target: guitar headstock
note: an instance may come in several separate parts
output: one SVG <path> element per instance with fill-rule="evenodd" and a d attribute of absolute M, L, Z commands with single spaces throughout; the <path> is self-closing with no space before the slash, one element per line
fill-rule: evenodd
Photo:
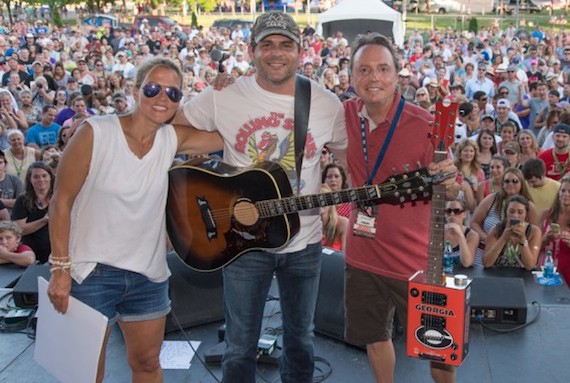
<path fill-rule="evenodd" d="M 437 102 L 436 105 L 434 127 L 431 137 L 432 143 L 436 151 L 445 152 L 453 144 L 454 140 L 455 121 L 457 116 L 458 104 L 446 99 L 446 100 Z"/>
<path fill-rule="evenodd" d="M 431 186 L 434 178 L 428 172 L 427 168 L 422 168 L 414 171 L 398 174 L 388 177 L 385 181 L 378 185 L 381 193 L 382 199 L 389 198 L 398 198 L 400 203 L 408 200 L 414 200 L 427 197 L 431 192 Z"/>

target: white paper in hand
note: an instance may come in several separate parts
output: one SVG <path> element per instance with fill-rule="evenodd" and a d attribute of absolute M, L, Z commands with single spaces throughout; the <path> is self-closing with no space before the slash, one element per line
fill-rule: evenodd
<path fill-rule="evenodd" d="M 39 304 L 38 311 L 38 319 L 34 357 L 36 361 L 62 383 L 95 382 L 99 357 L 109 319 L 99 312 L 74 298 L 70 297 L 69 308 L 65 315 L 56 312 L 47 295 L 48 282 L 43 278 L 39 276 L 38 281 Z"/>

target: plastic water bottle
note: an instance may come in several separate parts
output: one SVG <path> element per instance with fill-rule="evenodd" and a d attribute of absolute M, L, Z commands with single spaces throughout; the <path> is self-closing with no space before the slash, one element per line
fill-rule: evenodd
<path fill-rule="evenodd" d="M 551 253 L 550 249 L 547 253 L 544 263 L 543 268 L 543 277 L 546 278 L 552 278 L 554 273 L 554 263 L 552 255 L 552 251 Z"/>
<path fill-rule="evenodd" d="M 443 269 L 444 273 L 448 275 L 452 275 L 453 273 L 454 262 L 453 255 L 453 251 L 451 246 L 451 242 L 447 239 L 445 242 L 443 261 Z"/>

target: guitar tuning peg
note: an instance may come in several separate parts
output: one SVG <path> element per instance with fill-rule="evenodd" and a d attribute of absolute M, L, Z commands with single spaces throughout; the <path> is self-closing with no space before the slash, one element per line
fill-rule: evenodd
<path fill-rule="evenodd" d="M 416 193 L 412 193 L 410 197 L 412 201 L 416 200 L 418 197 Z"/>
<path fill-rule="evenodd" d="M 416 167 L 417 169 L 421 169 L 421 165 L 420 161 L 417 161 L 416 163 Z"/>
<path fill-rule="evenodd" d="M 404 203 L 406 200 L 407 199 L 403 196 L 402 195 L 399 199 L 400 203 Z"/>
<path fill-rule="evenodd" d="M 410 168 L 409 164 L 404 164 L 403 166 L 404 172 L 409 172 Z"/>

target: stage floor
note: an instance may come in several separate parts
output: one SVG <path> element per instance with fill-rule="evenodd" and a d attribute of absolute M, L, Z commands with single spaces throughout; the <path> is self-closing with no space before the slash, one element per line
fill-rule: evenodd
<path fill-rule="evenodd" d="M 470 327 L 470 352 L 465 362 L 458 370 L 458 382 L 467 383 L 523 382 L 568 382 L 568 352 L 570 348 L 570 305 L 565 301 L 556 300 L 543 303 L 539 317 L 529 326 L 510 333 L 499 333 L 483 328 L 480 324 L 472 323 Z M 357 380 L 361 383 L 374 382 L 365 351 L 334 339 L 316 334 L 316 354 L 318 361 L 316 365 L 315 378 L 323 378 L 327 382 L 343 383 Z M 0 333 L 0 382 L 50 383 L 57 381 L 34 361 L 34 341 L 23 333 Z M 395 341 L 397 360 L 395 376 L 397 382 L 430 382 L 428 362 L 409 358 L 405 354 L 404 338 L 400 337 Z M 202 364 L 195 356 L 189 369 L 164 370 L 164 382 L 201 382 L 206 383 L 222 381 L 220 365 Z M 124 344 L 119 330 L 115 327 L 110 342 L 107 357 L 106 383 L 123 383 L 131 381 L 124 353 Z M 201 358 L 218 343 L 218 329 L 223 323 L 217 322 L 186 329 L 184 334 L 180 331 L 166 334 L 166 340 L 183 340 L 187 338 L 201 342 L 197 352 Z M 279 382 L 278 366 L 271 364 L 259 364 L 257 382 Z M 279 303 L 274 300 L 267 303 L 264 327 L 276 328 L 280 326 Z M 528 319 L 536 316 L 536 307 L 528 305 Z M 271 294 L 278 295 L 274 287 Z"/>

